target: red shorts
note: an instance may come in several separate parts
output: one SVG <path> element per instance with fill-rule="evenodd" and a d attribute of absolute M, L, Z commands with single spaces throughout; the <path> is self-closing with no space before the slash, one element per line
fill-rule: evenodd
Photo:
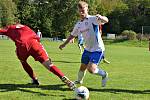
<path fill-rule="evenodd" d="M 18 44 L 16 50 L 17 58 L 18 56 L 19 60 L 24 61 L 26 61 L 29 56 L 32 56 L 35 60 L 40 62 L 43 63 L 43 62 L 48 60 L 49 59 L 48 55 L 46 51 L 40 42 L 39 42 L 35 39 L 32 40 L 28 42 L 29 43 L 19 45 L 18 47 Z"/>

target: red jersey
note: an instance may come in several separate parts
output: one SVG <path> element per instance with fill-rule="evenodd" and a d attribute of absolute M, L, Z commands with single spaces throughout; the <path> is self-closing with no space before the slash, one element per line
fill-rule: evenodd
<path fill-rule="evenodd" d="M 9 26 L 5 29 L 0 31 L 1 33 L 2 31 L 3 35 L 5 35 L 9 37 L 10 38 L 15 42 L 16 46 L 22 44 L 28 44 L 29 46 L 28 41 L 29 41 L 33 39 L 39 39 L 36 35 L 36 33 L 29 28 L 29 27 L 25 25 L 18 24 L 16 25 L 11 25 Z"/>
<path fill-rule="evenodd" d="M 42 45 L 39 41 L 39 37 L 37 37 L 36 33 L 29 28 L 29 27 L 25 25 L 18 24 L 16 25 L 12 25 L 7 27 L 7 29 L 0 30 L 0 34 L 5 35 L 12 39 L 15 42 L 16 46 L 16 53 L 18 57 L 21 61 L 26 61 L 27 59 L 30 55 L 36 60 L 40 61 L 42 64 L 45 60 L 46 62 L 49 58 L 48 59 L 48 55 L 46 51 Z"/>

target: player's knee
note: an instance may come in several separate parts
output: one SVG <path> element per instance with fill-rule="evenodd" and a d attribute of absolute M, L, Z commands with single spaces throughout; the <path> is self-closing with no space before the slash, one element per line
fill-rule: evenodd
<path fill-rule="evenodd" d="M 87 68 L 90 73 L 93 74 L 94 74 L 95 70 L 95 69 L 90 63 Z"/>
<path fill-rule="evenodd" d="M 50 69 L 50 66 L 53 65 L 50 58 L 49 59 L 43 62 L 42 64 L 48 69 Z"/>
<path fill-rule="evenodd" d="M 94 74 L 94 71 L 92 70 L 87 70 L 92 74 Z"/>
<path fill-rule="evenodd" d="M 92 68 L 88 68 L 88 71 L 92 74 L 94 74 L 94 70 Z"/>
<path fill-rule="evenodd" d="M 80 71 L 82 71 L 82 72 L 86 70 L 87 69 L 87 65 L 83 64 L 82 63 L 80 67 Z"/>

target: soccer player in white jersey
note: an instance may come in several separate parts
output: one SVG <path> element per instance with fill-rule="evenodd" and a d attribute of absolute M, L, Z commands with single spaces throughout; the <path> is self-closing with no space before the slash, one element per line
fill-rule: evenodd
<path fill-rule="evenodd" d="M 79 1 L 78 6 L 79 16 L 80 14 L 80 19 L 76 24 L 71 34 L 64 43 L 59 46 L 60 49 L 64 48 L 69 42 L 70 41 L 79 34 L 83 33 L 82 34 L 85 41 L 85 49 L 82 55 L 81 61 L 81 65 L 78 73 L 78 77 L 77 81 L 74 82 L 76 83 L 80 83 L 80 85 L 83 81 L 84 75 L 85 77 L 86 69 L 91 73 L 94 74 L 101 76 L 102 76 L 102 87 L 105 87 L 108 77 L 108 73 L 105 71 L 97 67 L 99 63 L 103 57 L 103 51 L 105 50 L 102 38 L 101 37 L 101 33 L 99 31 L 99 25 L 103 23 L 104 24 L 108 22 L 108 18 L 104 16 L 99 15 L 95 16 L 88 15 L 88 5 L 87 3 L 83 1 Z"/>
<path fill-rule="evenodd" d="M 37 35 L 39 38 L 40 40 L 42 38 L 42 34 L 40 30 L 38 28 Z"/>
<path fill-rule="evenodd" d="M 85 48 L 84 43 L 84 39 L 82 35 L 83 34 L 78 34 L 78 46 L 80 50 L 80 54 L 84 53 L 83 52 L 82 48 L 83 50 Z"/>

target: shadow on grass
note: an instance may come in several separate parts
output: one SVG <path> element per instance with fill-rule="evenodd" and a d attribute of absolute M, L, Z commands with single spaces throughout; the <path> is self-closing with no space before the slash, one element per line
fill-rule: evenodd
<path fill-rule="evenodd" d="M 125 93 L 138 94 L 150 94 L 150 90 L 135 90 L 121 89 L 98 89 L 88 88 L 90 92 L 91 91 L 103 92 L 107 92 L 116 94 L 121 93 Z"/>
<path fill-rule="evenodd" d="M 63 91 L 72 91 L 68 88 L 64 88 L 62 87 L 66 85 L 65 84 L 61 84 L 51 85 L 39 85 L 39 86 L 28 84 L 0 84 L 0 93 L 3 92 L 18 91 L 24 92 L 33 93 L 43 96 L 60 96 L 58 97 L 62 96 L 60 97 L 65 97 L 65 95 L 59 95 L 55 94 L 57 95 L 50 94 L 46 94 L 41 92 L 37 92 L 33 90 L 29 89 L 30 88 L 38 88 L 42 90 L 53 90 L 58 91 L 56 90 Z"/>

